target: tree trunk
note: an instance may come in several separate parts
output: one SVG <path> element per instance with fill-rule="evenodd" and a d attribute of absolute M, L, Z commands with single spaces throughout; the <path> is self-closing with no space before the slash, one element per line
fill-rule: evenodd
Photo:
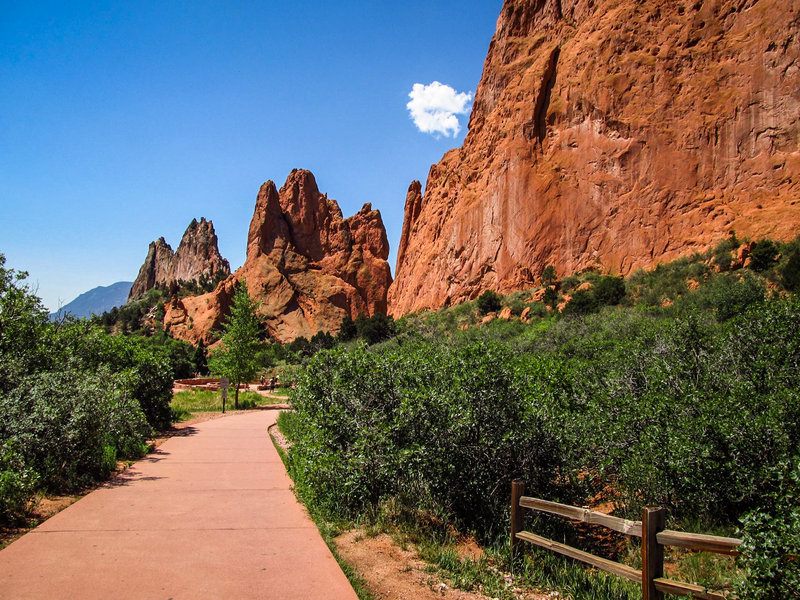
<path fill-rule="evenodd" d="M 238 407 L 239 387 L 239 382 L 237 382 L 235 386 L 235 410 L 238 410 L 239 406 Z"/>

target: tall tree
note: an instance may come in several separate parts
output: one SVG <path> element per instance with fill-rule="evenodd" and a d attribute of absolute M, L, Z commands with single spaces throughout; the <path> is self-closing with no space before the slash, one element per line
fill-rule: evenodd
<path fill-rule="evenodd" d="M 33 293 L 25 282 L 29 273 L 5 268 L 5 256 L 0 253 L 0 395 L 16 385 L 22 377 L 42 366 L 42 362 L 47 360 L 45 335 L 48 330 L 48 315 L 39 298 Z"/>
<path fill-rule="evenodd" d="M 195 372 L 202 376 L 205 375 L 208 369 L 207 360 L 207 353 L 202 339 L 198 342 L 198 346 L 194 349 L 192 357 L 192 362 L 195 368 Z"/>
<path fill-rule="evenodd" d="M 259 369 L 258 356 L 262 343 L 259 338 L 261 330 L 261 323 L 257 311 L 259 302 L 250 297 L 244 280 L 238 286 L 234 296 L 230 314 L 227 320 L 223 323 L 222 348 L 214 353 L 210 358 L 210 365 L 213 373 L 226 376 L 235 384 L 235 409 L 238 409 L 239 384 L 254 377 Z"/>

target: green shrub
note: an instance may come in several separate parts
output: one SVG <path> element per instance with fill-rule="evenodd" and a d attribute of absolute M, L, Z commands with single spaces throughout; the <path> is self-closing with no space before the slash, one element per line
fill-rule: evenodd
<path fill-rule="evenodd" d="M 169 404 L 174 373 L 189 364 L 190 345 L 170 339 L 160 333 L 150 338 L 111 337 L 98 325 L 86 320 L 65 319 L 51 323 L 41 302 L 24 283 L 25 275 L 5 268 L 5 258 L 0 253 L 0 519 L 10 518 L 24 508 L 31 493 L 41 488 L 54 491 L 74 490 L 109 474 L 115 467 L 117 458 L 134 458 L 142 455 L 152 426 L 159 428 L 169 426 L 171 414 Z M 141 304 L 124 313 L 128 322 L 135 321 Z M 156 290 L 142 301 L 154 305 L 161 296 Z"/>
<path fill-rule="evenodd" d="M 485 315 L 491 312 L 497 312 L 502 308 L 501 298 L 497 293 L 492 290 L 486 290 L 476 299 L 477 306 L 481 313 Z"/>
<path fill-rule="evenodd" d="M 375 313 L 372 317 L 367 318 L 361 313 L 357 318 L 355 322 L 356 329 L 359 337 L 364 340 L 370 345 L 375 344 L 390 338 L 395 335 L 396 330 L 394 321 L 392 317 L 379 313 Z"/>
<path fill-rule="evenodd" d="M 733 260 L 732 253 L 739 245 L 739 243 L 734 233 L 730 238 L 722 240 L 715 246 L 712 253 L 713 261 L 722 271 L 726 271 L 730 269 Z"/>
<path fill-rule="evenodd" d="M 513 299 L 509 304 L 509 308 L 512 315 L 519 317 L 525 308 L 526 306 L 525 301 L 521 298 L 518 297 Z"/>
<path fill-rule="evenodd" d="M 472 343 L 452 348 L 420 342 L 372 354 L 362 347 L 319 352 L 308 364 L 291 399 L 298 415 L 288 460 L 299 491 L 316 505 L 338 515 L 355 516 L 376 508 L 383 498 L 396 496 L 411 499 L 422 507 L 444 513 L 461 525 L 487 536 L 502 525 L 510 480 L 523 476 L 533 490 L 545 494 L 560 455 L 544 421 L 547 403 L 560 393 L 558 381 L 531 381 L 527 374 L 543 369 L 536 359 L 521 360 L 498 344 Z M 527 399 L 536 392 L 540 406 L 534 408 Z"/>
<path fill-rule="evenodd" d="M 566 315 L 584 315 L 598 310 L 600 305 L 595 295 L 589 290 L 576 290 L 569 302 L 565 306 L 562 312 Z"/>
<path fill-rule="evenodd" d="M 541 274 L 542 285 L 548 286 L 552 285 L 556 282 L 557 278 L 556 271 L 554 265 L 547 265 L 543 270 Z"/>
<path fill-rule="evenodd" d="M 528 324 L 501 321 L 444 336 L 436 329 L 402 337 L 402 343 L 317 353 L 301 375 L 292 400 L 298 412 L 290 461 L 299 492 L 330 512 L 357 518 L 372 513 L 387 497 L 449 519 L 488 538 L 503 523 L 508 481 L 517 476 L 526 480 L 533 494 L 582 502 L 594 484 L 578 477 L 588 472 L 614 487 L 628 516 L 635 516 L 643 504 L 660 504 L 678 516 L 730 522 L 755 506 L 766 488 L 765 469 L 797 454 L 800 443 L 800 304 L 773 300 L 744 303 L 741 312 L 721 321 L 700 304 L 687 304 L 676 314 L 627 308 L 585 315 L 582 319 L 543 320 Z M 743 283 L 732 277 L 721 282 L 720 289 Z"/>
<path fill-rule="evenodd" d="M 716 277 L 703 292 L 710 294 L 710 306 L 716 310 L 717 318 L 721 321 L 727 320 L 743 312 L 752 305 L 763 302 L 766 291 L 765 286 L 756 278 L 747 273 L 741 281 L 728 277 Z"/>
<path fill-rule="evenodd" d="M 15 448 L 27 466 L 40 475 L 42 485 L 50 491 L 68 491 L 77 489 L 109 474 L 115 465 L 116 456 L 133 457 L 141 455 L 142 446 L 150 431 L 139 404 L 130 396 L 129 387 L 123 376 L 115 376 L 104 369 L 92 374 L 74 371 L 62 371 L 37 375 L 0 400 L 0 439 L 15 439 Z M 112 448 L 114 455 L 113 465 L 109 457 L 111 453 Z"/>
<path fill-rule="evenodd" d="M 579 343 L 588 348 L 580 353 L 575 372 L 581 373 L 574 383 L 587 399 L 588 412 L 595 417 L 581 434 L 592 461 L 608 474 L 613 474 L 632 508 L 643 503 L 661 504 L 682 515 L 713 515 L 715 519 L 734 519 L 744 510 L 755 505 L 763 488 L 763 469 L 793 454 L 800 440 L 797 421 L 800 416 L 800 375 L 795 371 L 800 365 L 800 317 L 797 305 L 759 304 L 721 326 L 704 316 L 693 314 L 675 321 L 669 319 L 650 322 L 635 336 L 613 342 L 608 331 L 597 328 L 598 316 L 584 326 L 597 332 Z"/>
<path fill-rule="evenodd" d="M 557 305 L 559 296 L 557 291 L 552 287 L 547 287 L 544 292 L 542 300 L 543 304 L 550 307 L 554 311 Z"/>
<path fill-rule="evenodd" d="M 740 597 L 752 600 L 788 600 L 796 598 L 800 585 L 800 462 L 790 467 L 785 463 L 770 472 L 776 485 L 774 490 L 764 497 L 761 506 L 744 516 L 740 534 L 743 540 L 738 564 L 745 569 L 746 578 L 737 588 Z"/>
<path fill-rule="evenodd" d="M 541 318 L 546 317 L 548 313 L 547 308 L 543 302 L 535 302 L 525 305 L 530 308 L 529 317 L 537 317 Z"/>
<path fill-rule="evenodd" d="M 750 253 L 750 267 L 757 272 L 762 272 L 771 268 L 775 265 L 778 252 L 776 245 L 770 239 L 765 239 L 756 243 Z"/>
<path fill-rule="evenodd" d="M 618 305 L 625 296 L 626 292 L 624 280 L 620 277 L 610 276 L 602 276 L 596 283 L 592 291 L 595 297 L 600 305 Z"/>
<path fill-rule="evenodd" d="M 14 439 L 8 439 L 0 445 L 0 523 L 11 521 L 23 514 L 35 489 L 38 482 L 38 477 L 32 469 L 27 466 L 16 447 L 17 445 Z"/>
<path fill-rule="evenodd" d="M 357 336 L 358 332 L 354 322 L 348 313 L 342 320 L 337 336 L 337 340 L 341 342 L 349 341 L 353 339 Z"/>
<path fill-rule="evenodd" d="M 5 268 L 5 257 L 0 253 L 0 394 L 13 388 L 28 373 L 47 366 L 50 362 L 46 346 L 41 343 L 52 326 L 48 323 L 48 314 L 42 305 L 40 299 L 32 294 L 25 282 L 28 273 Z"/>
<path fill-rule="evenodd" d="M 579 277 L 576 275 L 571 275 L 571 276 L 564 278 L 561 282 L 560 288 L 563 293 L 568 293 L 572 290 L 579 286 L 581 282 Z"/>
<path fill-rule="evenodd" d="M 794 292 L 800 291 L 800 249 L 794 248 L 790 254 L 786 262 L 781 271 L 781 281 L 783 286 L 788 290 Z"/>

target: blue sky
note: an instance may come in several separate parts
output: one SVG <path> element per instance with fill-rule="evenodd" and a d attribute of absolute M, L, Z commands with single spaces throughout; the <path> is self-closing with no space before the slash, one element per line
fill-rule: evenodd
<path fill-rule="evenodd" d="M 169 2 L 11 2 L 0 0 L 0 252 L 6 255 L 8 267 L 30 271 L 30 282 L 51 310 L 93 287 L 135 278 L 150 242 L 162 235 L 175 248 L 191 218 L 212 218 L 219 236 L 221 252 L 237 269 L 244 260 L 247 230 L 260 184 L 271 178 L 280 186 L 293 167 L 312 170 L 322 191 L 338 201 L 346 217 L 369 201 L 382 212 L 392 250 L 389 263 L 394 267 L 407 187 L 413 179 L 425 180 L 430 165 L 463 140 L 468 115 L 460 115 L 461 131 L 454 138 L 420 132 L 406 108 L 413 85 L 440 81 L 460 93 L 475 92 L 503 0 L 370 2 L 364 1 Z"/>

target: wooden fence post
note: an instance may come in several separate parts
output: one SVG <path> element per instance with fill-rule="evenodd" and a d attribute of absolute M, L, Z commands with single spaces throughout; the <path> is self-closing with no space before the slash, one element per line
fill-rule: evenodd
<path fill-rule="evenodd" d="M 523 530 L 524 526 L 524 515 L 522 507 L 520 507 L 519 502 L 525 491 L 525 483 L 521 480 L 513 480 L 511 488 L 511 544 L 510 548 L 512 563 L 517 555 L 517 549 L 520 543 L 516 536 L 517 533 Z"/>
<path fill-rule="evenodd" d="M 643 600 L 663 600 L 664 594 L 656 589 L 653 580 L 657 578 L 663 577 L 663 559 L 664 555 L 663 548 L 657 541 L 657 534 L 665 529 L 665 522 L 666 512 L 664 508 L 646 507 L 642 509 L 642 588 Z"/>

